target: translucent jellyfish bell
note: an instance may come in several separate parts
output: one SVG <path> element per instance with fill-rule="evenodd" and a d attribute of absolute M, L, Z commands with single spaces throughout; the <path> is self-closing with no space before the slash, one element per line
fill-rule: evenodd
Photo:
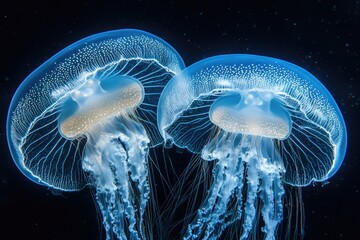
<path fill-rule="evenodd" d="M 156 124 L 156 109 L 160 94 L 168 80 L 183 68 L 184 64 L 180 56 L 168 43 L 153 35 L 143 31 L 132 29 L 125 29 L 101 33 L 83 39 L 62 50 L 43 64 L 26 78 L 16 92 L 12 100 L 9 111 L 7 125 L 8 142 L 14 162 L 23 174 L 36 183 L 60 190 L 75 191 L 82 189 L 88 183 L 96 188 L 96 197 L 102 213 L 107 239 L 142 239 L 146 238 L 143 217 L 149 194 L 147 160 L 149 147 L 159 144 L 162 140 Z"/>
<path fill-rule="evenodd" d="M 261 213 L 264 226 L 261 229 L 266 239 L 275 239 L 277 227 L 283 216 L 283 207 L 282 202 L 284 191 L 283 182 L 295 186 L 305 186 L 314 181 L 324 181 L 336 173 L 344 158 L 347 141 L 346 127 L 341 113 L 331 94 L 313 75 L 296 65 L 277 59 L 262 56 L 237 54 L 218 56 L 202 60 L 190 66 L 174 77 L 166 86 L 160 98 L 158 108 L 158 126 L 165 140 L 195 153 L 200 153 L 204 160 L 218 160 L 213 171 L 213 182 L 206 198 L 193 221 L 188 227 L 185 239 L 203 239 L 219 237 L 226 227 L 235 221 L 242 223 L 241 239 L 248 239 L 250 232 L 255 231 L 258 199 L 261 199 Z"/>

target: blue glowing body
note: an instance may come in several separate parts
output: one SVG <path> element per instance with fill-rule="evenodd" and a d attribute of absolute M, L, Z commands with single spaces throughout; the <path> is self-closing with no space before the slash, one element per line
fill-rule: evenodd
<path fill-rule="evenodd" d="M 149 195 L 148 173 L 147 166 L 148 149 L 161 143 L 162 139 L 157 129 L 156 118 L 157 103 L 161 92 L 167 81 L 185 66 L 178 53 L 165 41 L 149 33 L 133 29 L 126 29 L 101 33 L 83 39 L 69 46 L 52 57 L 28 76 L 17 90 L 10 105 L 7 123 L 7 132 L 8 142 L 14 162 L 23 174 L 34 182 L 52 188 L 65 191 L 78 191 L 88 184 L 95 188 L 108 239 L 144 239 L 148 230 L 144 228 L 143 216 Z"/>
<path fill-rule="evenodd" d="M 194 153 L 200 153 L 203 160 L 217 160 L 213 172 L 213 180 L 210 189 L 195 218 L 187 228 L 185 239 L 217 239 L 231 223 L 241 223 L 241 239 L 247 239 L 250 233 L 256 230 L 258 197 L 261 201 L 261 213 L 264 225 L 261 229 L 266 239 L 275 239 L 277 227 L 283 217 L 283 197 L 284 193 L 283 182 L 295 186 L 305 186 L 314 181 L 324 181 L 336 173 L 344 158 L 347 142 L 346 127 L 341 113 L 331 94 L 315 77 L 305 70 L 286 61 L 262 56 L 235 54 L 214 57 L 202 60 L 188 67 L 173 78 L 165 87 L 160 98 L 158 108 L 158 127 L 167 143 L 173 143 L 179 147 L 188 149 Z"/>

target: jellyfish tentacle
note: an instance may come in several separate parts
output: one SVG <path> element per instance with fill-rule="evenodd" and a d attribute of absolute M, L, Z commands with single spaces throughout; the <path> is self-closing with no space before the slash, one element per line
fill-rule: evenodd
<path fill-rule="evenodd" d="M 138 230 L 142 239 L 146 239 L 143 224 L 143 218 L 150 192 L 150 187 L 148 181 L 148 172 L 147 165 L 148 163 L 147 158 L 149 149 L 148 145 L 150 141 L 146 135 L 145 130 L 141 124 L 136 124 L 135 122 L 133 132 L 127 131 L 123 134 L 121 134 L 121 141 L 127 153 L 128 157 L 129 176 L 131 180 L 132 185 L 132 190 L 134 195 L 133 204 L 136 208 L 135 211 L 136 215 L 136 219 L 140 221 L 136 221 Z"/>
<path fill-rule="evenodd" d="M 221 213 L 214 213 L 215 209 L 216 203 L 221 195 L 220 194 L 223 184 L 225 176 L 224 171 L 224 165 L 218 164 L 215 168 L 213 172 L 215 177 L 213 185 L 209 193 L 209 195 L 204 206 L 200 209 L 198 211 L 197 219 L 195 223 L 191 224 L 188 228 L 187 236 L 183 239 L 195 239 L 200 238 L 203 232 L 206 225 L 210 228 L 212 223 L 212 219 L 217 217 L 213 215 L 218 215 Z"/>
<path fill-rule="evenodd" d="M 278 223 L 283 219 L 283 197 L 285 193 L 285 190 L 282 182 L 280 173 L 275 173 L 274 180 L 274 193 L 275 203 L 274 220 L 275 218 Z"/>
<path fill-rule="evenodd" d="M 119 238 L 126 235 L 124 231 L 124 222 L 125 218 L 130 218 L 128 211 L 130 205 L 128 200 L 130 196 L 128 182 L 123 180 L 121 187 L 114 177 L 116 173 L 120 177 L 121 173 L 126 180 L 126 154 L 124 150 L 120 145 L 116 143 L 116 137 L 112 135 L 101 135 L 97 140 L 90 139 L 84 154 L 83 169 L 89 173 L 96 186 L 96 198 L 103 216 L 103 222 L 106 232 L 106 240 L 114 239 L 114 235 Z M 119 201 L 122 204 L 118 204 Z M 130 231 L 131 226 L 129 226 Z"/>
<path fill-rule="evenodd" d="M 226 159 L 220 159 L 219 161 L 223 162 L 224 167 L 224 171 L 223 173 L 225 180 L 222 187 L 218 197 L 218 200 L 214 208 L 213 215 L 218 216 L 216 224 L 208 225 L 206 233 L 206 238 L 211 237 L 212 239 L 216 239 L 220 236 L 227 226 L 235 221 L 240 219 L 242 213 L 241 206 L 234 206 L 235 209 L 232 212 L 232 207 L 227 206 L 232 198 L 236 198 L 238 202 L 242 203 L 241 196 L 242 185 L 243 179 L 244 165 L 242 161 L 238 161 L 238 158 L 234 156 L 231 156 Z"/>
<path fill-rule="evenodd" d="M 247 198 L 245 203 L 244 212 L 243 232 L 240 238 L 241 240 L 246 239 L 253 228 L 254 223 L 256 214 L 256 205 L 257 197 L 259 189 L 259 182 L 260 184 L 259 173 L 257 168 L 257 164 L 256 153 L 252 149 L 248 150 L 243 147 L 242 160 L 246 162 L 248 167 L 247 170 Z"/>
<path fill-rule="evenodd" d="M 238 160 L 238 155 L 234 153 L 234 149 L 228 144 L 228 146 L 222 146 L 220 143 L 219 148 L 210 153 L 203 153 L 206 154 L 212 154 L 211 158 L 216 156 L 220 160 L 213 171 L 214 181 L 212 188 L 210 189 L 208 197 L 205 201 L 205 203 L 198 212 L 197 219 L 195 222 L 188 227 L 187 235 L 184 239 L 196 239 L 200 237 L 203 239 L 217 239 L 228 225 L 237 219 L 240 219 L 241 215 L 241 208 L 230 211 L 228 205 L 231 198 L 236 197 L 236 193 L 242 192 L 237 189 L 242 187 L 242 181 L 244 166 L 242 162 Z M 233 216 L 232 221 L 228 221 L 229 215 L 237 215 Z M 224 149 L 228 149 L 225 152 Z"/>
<path fill-rule="evenodd" d="M 102 137 L 93 145 L 94 149 L 86 149 L 83 166 L 84 166 L 84 170 L 88 171 L 95 182 L 96 186 L 96 198 L 100 206 L 103 217 L 103 222 L 106 232 L 106 239 L 112 239 L 113 234 L 119 239 L 120 239 L 128 235 L 137 236 L 135 228 L 135 211 L 132 205 L 132 194 L 130 190 L 131 187 L 128 181 L 124 181 L 124 179 L 128 179 L 128 170 L 126 153 L 122 146 L 117 142 L 117 137 L 111 135 L 106 137 Z M 125 218 L 128 222 L 128 234 L 125 233 L 125 226 L 124 224 Z M 117 180 L 122 178 L 122 182 Z M 135 239 L 139 239 L 139 237 L 135 237 Z"/>
<path fill-rule="evenodd" d="M 108 190 L 104 190 L 97 187 L 96 195 L 96 199 L 99 204 L 100 210 L 103 215 L 103 224 L 105 228 L 106 232 L 106 240 L 121 239 L 125 239 L 121 237 L 126 235 L 124 229 L 124 207 L 118 202 L 115 200 L 121 198 L 115 192 Z"/>
<path fill-rule="evenodd" d="M 264 221 L 265 225 L 262 230 L 265 234 L 265 240 L 275 240 L 277 226 L 281 221 L 283 216 L 282 197 L 284 194 L 284 190 L 281 181 L 279 172 L 267 172 L 261 171 L 261 178 L 262 182 L 260 187 L 261 191 L 260 197 L 263 203 L 262 210 L 262 217 Z"/>
<path fill-rule="evenodd" d="M 241 219 L 242 211 L 242 194 L 244 167 L 244 162 L 240 160 L 240 154 L 241 148 L 237 146 L 234 142 L 238 142 L 239 138 L 238 134 L 229 134 L 221 132 L 219 135 L 220 136 L 220 140 L 209 143 L 207 148 L 203 148 L 202 157 L 205 159 L 219 159 L 213 171 L 214 181 L 207 198 L 199 211 L 197 216 L 194 222 L 188 226 L 187 236 L 183 239 L 216 239 L 220 237 L 225 228 L 234 222 Z M 236 204 L 230 202 L 232 200 L 236 201 Z"/>
<path fill-rule="evenodd" d="M 147 202 L 149 197 L 150 189 L 147 179 L 148 175 L 147 164 L 148 148 L 149 140 L 145 134 L 145 130 L 143 126 L 130 119 L 117 119 L 111 124 L 113 127 L 106 126 L 97 138 L 89 138 L 87 147 L 85 151 L 83 165 L 84 170 L 88 172 L 95 183 L 96 187 L 96 198 L 99 204 L 103 217 L 103 223 L 105 227 L 107 239 L 113 239 L 114 234 L 119 239 L 146 239 L 143 224 L 143 218 Z"/>

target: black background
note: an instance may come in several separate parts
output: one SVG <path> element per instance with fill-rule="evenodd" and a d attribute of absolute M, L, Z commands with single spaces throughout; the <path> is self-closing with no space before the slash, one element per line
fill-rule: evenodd
<path fill-rule="evenodd" d="M 221 0 L 211 4 L 206 1 L 167 1 L 163 3 L 156 1 L 104 1 L 95 2 L 74 0 L 68 3 L 61 1 L 8 1 L 0 7 L 1 30 L 0 86 L 1 106 L 0 213 L 0 239 L 95 239 L 100 239 L 102 223 L 98 221 L 98 217 L 91 194 L 86 188 L 81 192 L 56 195 L 46 188 L 39 186 L 22 176 L 12 161 L 7 147 L 5 126 L 7 110 L 12 96 L 23 79 L 41 64 L 53 55 L 70 44 L 86 36 L 104 31 L 125 28 L 136 28 L 150 32 L 162 38 L 173 46 L 181 54 L 187 66 L 205 57 L 228 53 L 247 53 L 271 56 L 292 62 L 304 68 L 321 80 L 337 101 L 347 124 L 349 141 L 347 154 L 342 166 L 336 175 L 326 185 L 318 184 L 305 187 L 303 191 L 306 218 L 305 223 L 305 239 L 357 239 L 360 234 L 360 181 L 359 146 L 360 60 L 360 1 L 353 0 L 335 1 L 270 1 L 266 3 L 241 1 L 229 1 Z"/>

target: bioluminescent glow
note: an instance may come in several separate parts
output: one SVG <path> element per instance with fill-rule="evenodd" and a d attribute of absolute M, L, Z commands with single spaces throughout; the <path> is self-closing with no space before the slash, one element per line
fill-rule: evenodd
<path fill-rule="evenodd" d="M 149 33 L 133 29 L 128 29 L 101 33 L 83 39 L 73 44 L 56 54 L 27 77 L 15 93 L 10 106 L 7 124 L 7 132 L 8 142 L 14 162 L 23 174 L 34 182 L 52 188 L 65 191 L 77 191 L 89 184 L 95 188 L 97 202 L 102 213 L 107 239 L 145 239 L 149 230 L 145 228 L 144 214 L 150 191 L 147 165 L 149 148 L 161 143 L 162 139 L 156 125 L 156 112 L 159 96 L 165 84 L 185 66 L 179 55 L 168 43 Z"/>
<path fill-rule="evenodd" d="M 342 115 L 332 96 L 322 84 L 312 75 L 303 69 L 286 61 L 262 56 L 234 54 L 214 57 L 202 60 L 190 66 L 175 76 L 165 87 L 160 98 L 158 108 L 158 126 L 165 140 L 182 148 L 186 148 L 194 153 L 200 153 L 203 160 L 216 161 L 213 171 L 213 181 L 205 199 L 192 222 L 187 227 L 185 239 L 217 239 L 229 225 L 235 224 L 240 231 L 240 239 L 247 239 L 252 233 L 256 234 L 257 225 L 256 219 L 261 210 L 262 222 L 261 229 L 264 239 L 275 239 L 277 227 L 283 218 L 283 209 L 284 183 L 294 186 L 305 186 L 314 181 L 323 181 L 334 175 L 339 168 L 345 155 L 347 140 L 346 129 Z"/>

